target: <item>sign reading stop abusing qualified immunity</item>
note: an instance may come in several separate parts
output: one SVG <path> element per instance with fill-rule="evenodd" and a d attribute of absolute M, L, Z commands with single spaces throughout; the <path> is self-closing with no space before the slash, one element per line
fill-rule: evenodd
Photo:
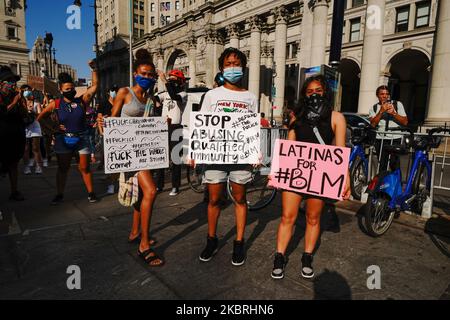
<path fill-rule="evenodd" d="M 193 112 L 190 117 L 189 158 L 200 164 L 254 164 L 258 163 L 260 156 L 260 115 L 256 113 L 229 113 L 225 112 L 207 113 Z"/>
<path fill-rule="evenodd" d="M 310 195 L 338 200 L 342 200 L 342 194 L 344 190 L 347 177 L 350 153 L 350 149 L 347 148 L 277 139 L 275 144 L 274 153 L 271 170 L 271 179 L 268 185 L 285 190 L 297 192 Z"/>
<path fill-rule="evenodd" d="M 169 168 L 169 158 L 168 127 L 167 123 L 162 117 L 116 118 L 111 117 L 104 120 L 104 144 L 105 166 L 105 174 L 114 173 Z"/>

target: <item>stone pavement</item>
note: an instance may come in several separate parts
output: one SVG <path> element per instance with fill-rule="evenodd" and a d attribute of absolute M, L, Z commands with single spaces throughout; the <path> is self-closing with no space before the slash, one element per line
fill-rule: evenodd
<path fill-rule="evenodd" d="M 249 213 L 246 235 L 248 258 L 244 266 L 235 268 L 231 263 L 232 246 L 235 234 L 233 205 L 229 204 L 223 212 L 219 224 L 220 250 L 210 263 L 200 263 L 198 256 L 204 245 L 207 230 L 206 205 L 201 202 L 203 196 L 190 191 L 185 184 L 179 197 L 170 197 L 166 191 L 157 197 L 150 233 L 157 239 L 156 249 L 166 259 L 166 265 L 159 268 L 151 268 L 141 263 L 136 254 L 137 246 L 128 244 L 127 239 L 131 222 L 130 210 L 119 205 L 115 196 L 104 197 L 98 204 L 89 204 L 78 173 L 73 169 L 68 182 L 65 203 L 53 208 L 49 204 L 54 193 L 55 168 L 49 168 L 43 176 L 20 176 L 21 189 L 27 198 L 22 204 L 5 201 L 9 192 L 7 180 L 0 178 L 0 210 L 2 214 L 0 221 L 0 299 L 231 299 L 260 299 L 267 300 L 290 299 L 304 300 L 321 299 L 450 299 L 450 261 L 423 230 L 432 228 L 441 240 L 450 234 L 446 220 L 435 223 L 440 217 L 426 223 L 415 217 L 402 215 L 383 237 L 375 239 L 364 234 L 358 225 L 358 218 L 355 213 L 361 205 L 352 201 L 337 205 L 339 227 L 323 232 L 314 263 L 317 278 L 312 281 L 301 279 L 299 260 L 303 249 L 304 215 L 300 216 L 290 248 L 285 280 L 273 280 L 270 275 L 275 247 L 276 232 L 280 218 L 280 196 L 264 210 Z M 81 290 L 67 290 L 66 282 L 70 275 L 65 272 L 71 264 L 81 268 Z M 367 267 L 377 265 L 381 270 L 381 290 L 367 289 Z M 105 190 L 105 182 L 101 173 L 95 173 L 96 190 Z M 330 224 L 328 212 L 322 222 L 325 227 Z"/>

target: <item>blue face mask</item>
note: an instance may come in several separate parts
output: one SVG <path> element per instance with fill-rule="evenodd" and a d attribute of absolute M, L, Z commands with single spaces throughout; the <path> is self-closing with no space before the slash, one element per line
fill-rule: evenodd
<path fill-rule="evenodd" d="M 24 91 L 23 95 L 25 99 L 26 98 L 27 99 L 33 96 L 33 93 L 30 91 Z"/>
<path fill-rule="evenodd" d="M 223 74 L 224 79 L 230 83 L 235 84 L 239 82 L 243 77 L 243 71 L 242 67 L 230 67 L 232 68 L 228 68 L 224 69 Z"/>
<path fill-rule="evenodd" d="M 157 81 L 156 79 L 152 78 L 146 78 L 139 75 L 136 75 L 135 78 L 136 83 L 144 90 L 146 91 L 148 90 L 153 91 L 153 89 Z"/>
<path fill-rule="evenodd" d="M 110 96 L 112 99 L 116 99 L 115 98 L 117 95 L 118 94 L 114 91 L 110 91 Z"/>

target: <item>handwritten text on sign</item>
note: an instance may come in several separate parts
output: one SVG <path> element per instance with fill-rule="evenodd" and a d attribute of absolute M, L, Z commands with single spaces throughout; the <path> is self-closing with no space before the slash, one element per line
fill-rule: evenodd
<path fill-rule="evenodd" d="M 342 200 L 342 195 L 345 185 L 348 169 L 350 153 L 350 149 L 338 147 L 284 140 L 276 140 L 274 152 L 274 158 L 272 162 L 270 185 L 282 189 L 331 199 Z"/>
<path fill-rule="evenodd" d="M 190 158 L 201 164 L 254 164 L 258 163 L 260 152 L 260 115 L 255 113 L 228 113 L 224 112 L 216 113 L 203 113 L 195 112 L 191 114 L 190 123 Z"/>
<path fill-rule="evenodd" d="M 138 118 L 106 118 L 104 125 L 104 143 L 105 165 L 105 173 L 111 173 L 126 172 L 165 168 L 169 167 L 168 127 L 166 121 L 161 117 L 144 118 L 140 117 Z"/>

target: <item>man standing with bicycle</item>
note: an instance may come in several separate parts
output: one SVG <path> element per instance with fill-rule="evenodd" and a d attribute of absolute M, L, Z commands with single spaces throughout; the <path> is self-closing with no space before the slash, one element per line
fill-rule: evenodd
<path fill-rule="evenodd" d="M 377 88 L 376 94 L 379 101 L 369 111 L 369 116 L 372 127 L 377 128 L 378 126 L 378 131 L 387 131 L 390 129 L 397 128 L 400 126 L 408 126 L 408 119 L 403 104 L 399 101 L 390 100 L 390 92 L 387 86 L 384 85 Z M 379 170 L 382 171 L 387 170 L 388 157 L 385 153 L 385 146 L 390 145 L 397 145 L 401 143 L 402 135 L 384 134 L 378 134 L 376 143 L 375 145 L 378 158 L 379 158 L 380 164 Z M 390 165 L 395 167 L 398 166 L 398 157 L 391 157 Z"/>
<path fill-rule="evenodd" d="M 235 210 L 237 235 L 234 242 L 232 260 L 232 264 L 236 266 L 240 266 L 244 264 L 246 257 L 246 253 L 244 243 L 244 235 L 247 217 L 246 184 L 252 180 L 252 170 L 251 165 L 237 165 L 215 164 L 206 166 L 204 178 L 204 182 L 208 187 L 209 193 L 208 216 L 208 230 L 207 243 L 205 248 L 200 255 L 199 259 L 204 262 L 210 261 L 217 250 L 218 246 L 218 239 L 216 233 L 217 225 L 220 213 L 220 199 L 229 178 L 231 186 L 233 199 L 235 200 Z M 201 112 L 209 113 L 216 112 L 258 112 L 258 105 L 256 95 L 243 88 L 242 80 L 247 63 L 247 59 L 244 53 L 235 48 L 227 48 L 222 54 L 219 60 L 219 66 L 225 80 L 225 84 L 206 93 L 201 106 Z M 231 107 L 221 107 L 226 105 Z"/>

